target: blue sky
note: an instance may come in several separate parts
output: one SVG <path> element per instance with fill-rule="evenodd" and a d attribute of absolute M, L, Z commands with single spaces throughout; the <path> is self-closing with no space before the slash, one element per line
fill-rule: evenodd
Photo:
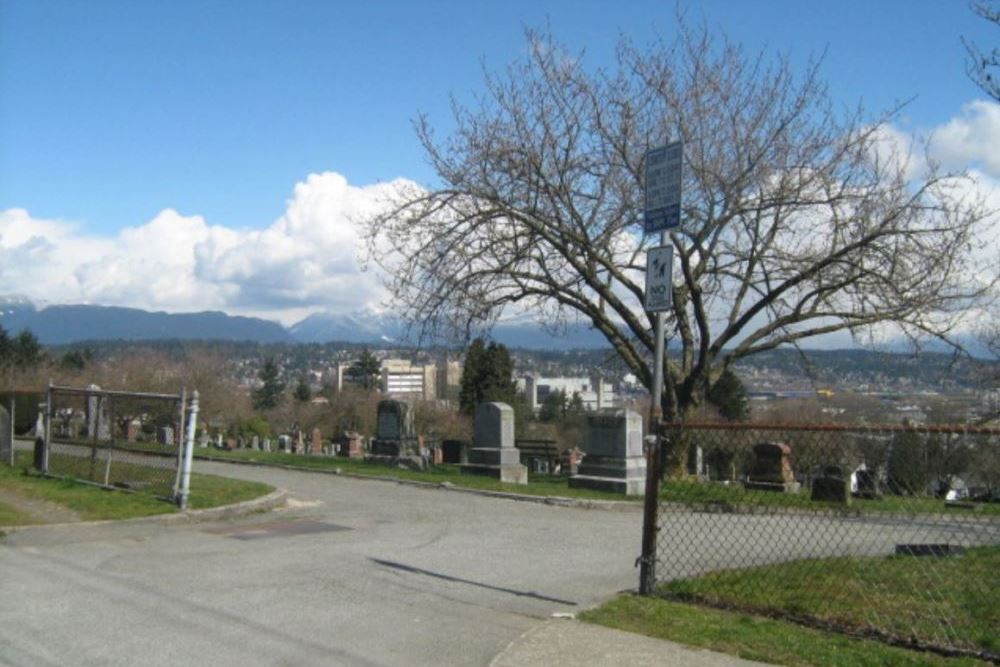
<path fill-rule="evenodd" d="M 571 51 L 586 50 L 585 62 L 595 67 L 607 63 L 620 33 L 640 44 L 675 34 L 675 2 L 511 2 L 107 1 L 0 0 L 0 212 L 7 212 L 6 242 L 0 217 L 0 251 L 39 237 L 64 246 L 63 254 L 122 252 L 129 244 L 169 239 L 174 228 L 179 242 L 198 233 L 192 220 L 216 229 L 219 243 L 248 230 L 268 230 L 316 188 L 341 192 L 402 177 L 431 185 L 434 181 L 410 125 L 417 112 L 425 112 L 444 135 L 449 128 L 449 95 L 468 101 L 482 86 L 482 65 L 494 70 L 525 53 L 524 27 L 548 26 Z M 905 132 L 936 128 L 961 115 L 965 104 L 983 96 L 964 75 L 962 35 L 992 47 L 999 33 L 973 14 L 962 0 L 708 1 L 686 3 L 688 15 L 754 48 L 782 50 L 800 68 L 811 55 L 826 54 L 822 71 L 837 102 L 880 109 L 914 97 L 895 126 Z M 30 270 L 14 270 L 10 254 L 7 273 L 0 266 L 0 293 L 19 292 L 56 301 L 94 301 L 179 310 L 215 304 L 184 300 L 183 290 L 155 297 L 117 285 L 129 271 L 99 276 L 97 267 L 78 267 L 62 284 L 31 290 Z M 287 321 L 316 308 L 309 302 L 278 314 L 278 304 L 254 303 L 244 295 L 243 302 L 215 299 L 229 310 L 278 315 Z M 360 303 L 323 303 L 332 310 Z"/>

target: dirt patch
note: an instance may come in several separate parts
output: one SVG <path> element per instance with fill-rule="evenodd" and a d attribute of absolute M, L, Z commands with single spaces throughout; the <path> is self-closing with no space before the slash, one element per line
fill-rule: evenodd
<path fill-rule="evenodd" d="M 41 524 L 48 523 L 67 523 L 80 521 L 81 517 L 77 512 L 50 501 L 32 498 L 18 493 L 10 489 L 0 488 L 0 503 L 7 505 L 28 516 L 33 522 Z"/>

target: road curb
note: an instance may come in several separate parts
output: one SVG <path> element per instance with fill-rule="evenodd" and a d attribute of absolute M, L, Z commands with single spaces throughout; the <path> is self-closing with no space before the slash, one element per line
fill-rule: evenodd
<path fill-rule="evenodd" d="M 208 462 L 252 466 L 262 468 L 273 468 L 297 472 L 317 473 L 367 481 L 388 482 L 428 489 L 449 491 L 523 502 L 530 502 L 560 507 L 608 511 L 641 512 L 643 508 L 642 502 L 591 499 L 556 496 L 541 496 L 456 486 L 449 482 L 428 482 L 398 478 L 356 474 L 335 469 L 327 470 L 309 467 L 210 457 L 195 455 L 195 459 Z"/>
<path fill-rule="evenodd" d="M 290 493 L 286 490 L 279 488 L 264 496 L 234 504 L 210 508 L 126 519 L 114 519 L 61 523 L 8 526 L 0 526 L 0 532 L 10 534 L 26 530 L 97 526 L 111 524 L 162 523 L 169 524 L 187 522 L 198 522 L 225 519 L 273 510 L 284 505 Z"/>

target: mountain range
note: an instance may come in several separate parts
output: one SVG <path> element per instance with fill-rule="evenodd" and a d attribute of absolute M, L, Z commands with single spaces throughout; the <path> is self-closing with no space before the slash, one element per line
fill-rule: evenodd
<path fill-rule="evenodd" d="M 152 312 L 134 308 L 91 305 L 38 305 L 23 296 L 0 296 L 0 326 L 11 335 L 28 328 L 46 345 L 59 345 L 98 340 L 206 340 L 251 341 L 262 343 L 319 343 L 336 342 L 382 346 L 407 342 L 407 327 L 403 320 L 388 314 L 367 310 L 346 314 L 316 313 L 287 328 L 276 322 L 254 317 L 234 316 L 218 311 L 191 313 Z M 491 331 L 491 338 L 510 347 L 533 349 L 594 349 L 608 347 L 604 337 L 584 325 L 571 325 L 560 335 L 552 335 L 530 320 L 512 320 L 497 324 Z"/>

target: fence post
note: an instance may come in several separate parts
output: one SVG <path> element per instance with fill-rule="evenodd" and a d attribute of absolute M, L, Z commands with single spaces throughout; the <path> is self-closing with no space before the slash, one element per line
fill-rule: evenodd
<path fill-rule="evenodd" d="M 181 487 L 179 497 L 179 505 L 182 510 L 187 509 L 190 492 L 190 479 L 193 457 L 193 452 L 199 408 L 199 392 L 195 389 L 191 395 L 191 400 L 186 431 L 186 435 L 184 439 L 184 454 L 182 468 Z"/>
<path fill-rule="evenodd" d="M 646 438 L 646 476 L 642 544 L 642 552 L 639 560 L 640 568 L 640 579 L 639 592 L 643 595 L 650 595 L 654 593 L 656 578 L 656 557 L 658 522 L 658 503 L 660 474 L 660 450 L 662 446 L 658 422 L 652 427 L 658 430 Z"/>
<path fill-rule="evenodd" d="M 46 402 L 46 413 L 44 423 L 44 444 L 43 442 L 40 472 L 47 474 L 49 471 L 49 461 L 52 433 L 53 393 L 53 387 L 51 379 L 48 384 Z"/>

